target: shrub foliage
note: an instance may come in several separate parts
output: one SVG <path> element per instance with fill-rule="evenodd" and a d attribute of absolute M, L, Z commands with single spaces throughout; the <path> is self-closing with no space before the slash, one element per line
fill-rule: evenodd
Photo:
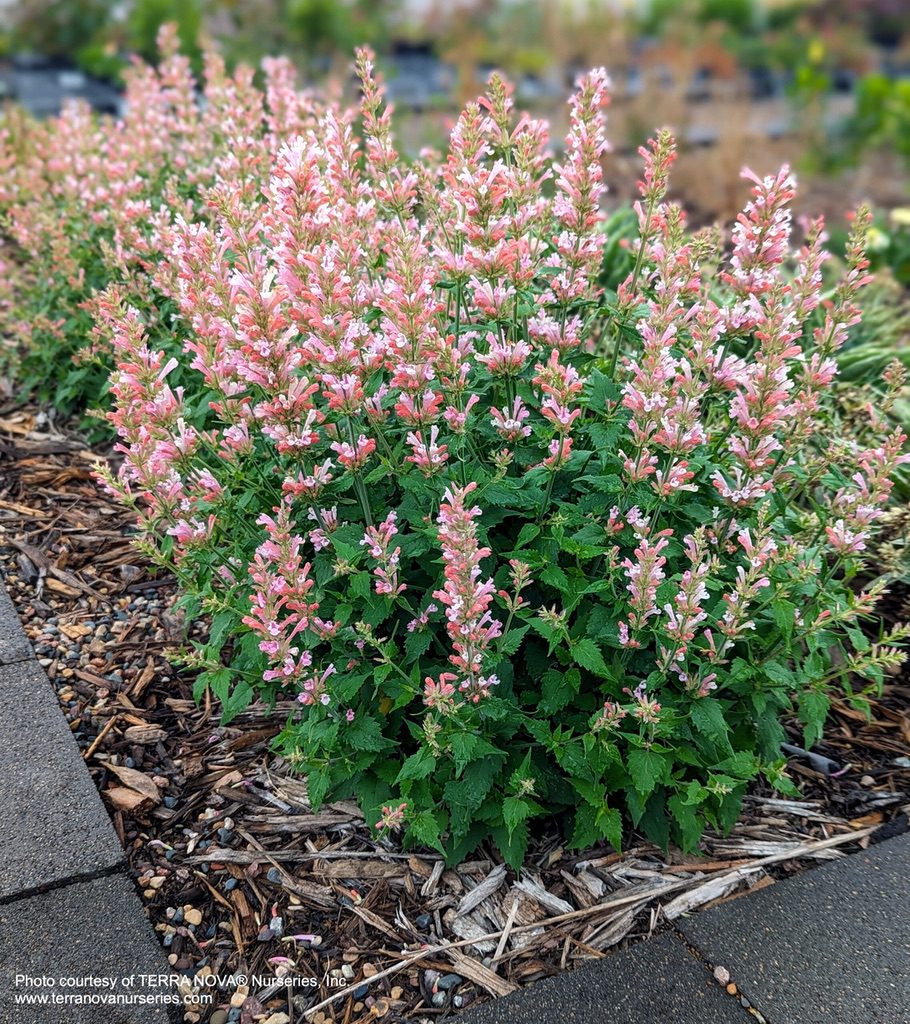
<path fill-rule="evenodd" d="M 793 242 L 791 173 L 753 179 L 752 198 L 725 242 L 719 231 L 693 232 L 666 193 L 675 146 L 665 131 L 645 146 L 634 243 L 619 248 L 603 228 L 606 74 L 598 69 L 584 77 L 570 103 L 570 130 L 559 158 L 548 153 L 546 124 L 513 111 L 509 87 L 499 76 L 458 118 L 445 155 L 399 156 L 369 53 L 357 59 L 363 95 L 357 109 L 283 95 L 292 125 L 268 121 L 269 102 L 226 97 L 214 132 L 227 159 L 188 192 L 168 186 L 138 220 L 142 244 L 111 264 L 109 287 L 92 299 L 95 351 L 115 361 L 108 418 L 120 437 L 121 467 L 103 479 L 136 513 L 143 549 L 178 578 L 189 614 L 211 616 L 210 635 L 188 658 L 231 718 L 256 698 L 298 701 L 276 746 L 307 778 L 311 802 L 353 793 L 379 829 L 404 828 L 406 843 L 433 845 L 456 859 L 491 837 L 511 863 L 521 862 L 533 818 L 568 813 L 572 844 L 621 843 L 624 826 L 693 849 L 706 825 L 729 828 L 748 784 L 758 776 L 790 792 L 780 753 L 784 716 L 799 715 L 808 746 L 817 741 L 834 691 L 859 702 L 897 659 L 902 631 L 872 639 L 860 629 L 882 586 L 853 586 L 869 536 L 887 501 L 905 439 L 871 414 L 858 436 L 838 437 L 837 354 L 860 315 L 857 296 L 868 278 L 863 243 L 869 215 L 856 214 L 842 278 L 826 291 L 822 223 Z M 165 109 L 195 125 L 200 114 L 170 99 Z M 896 367 L 886 382 L 882 415 L 902 382 Z"/>

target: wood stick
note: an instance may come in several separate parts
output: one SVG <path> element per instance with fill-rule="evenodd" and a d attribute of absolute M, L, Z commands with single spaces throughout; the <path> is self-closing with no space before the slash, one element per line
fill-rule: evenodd
<path fill-rule="evenodd" d="M 100 731 L 87 749 L 83 752 L 83 758 L 87 761 L 93 756 L 107 735 L 118 721 L 119 716 L 115 714 L 108 721 Z"/>

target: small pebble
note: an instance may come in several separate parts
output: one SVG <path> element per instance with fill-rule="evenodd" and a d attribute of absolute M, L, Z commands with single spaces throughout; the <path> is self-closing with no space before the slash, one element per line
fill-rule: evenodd
<path fill-rule="evenodd" d="M 862 776 L 859 780 L 859 784 L 865 787 L 872 787 L 875 783 L 875 778 L 867 774 Z"/>
<path fill-rule="evenodd" d="M 228 1012 L 222 1009 L 219 1009 L 214 1012 L 209 1019 L 209 1024 L 225 1024 L 228 1020 Z"/>
<path fill-rule="evenodd" d="M 365 998 L 369 990 L 369 986 L 365 984 L 358 986 L 352 993 L 353 998 L 357 999 L 361 999 Z"/>
<path fill-rule="evenodd" d="M 722 985 L 726 985 L 730 980 L 730 975 L 728 970 L 722 966 L 717 966 L 714 971 L 714 978 Z"/>
<path fill-rule="evenodd" d="M 187 924 L 195 926 L 201 924 L 203 916 L 201 911 L 195 908 L 185 909 L 184 917 Z"/>
<path fill-rule="evenodd" d="M 441 976 L 436 984 L 438 988 L 444 991 L 448 990 L 461 983 L 462 979 L 459 975 L 452 973 Z"/>

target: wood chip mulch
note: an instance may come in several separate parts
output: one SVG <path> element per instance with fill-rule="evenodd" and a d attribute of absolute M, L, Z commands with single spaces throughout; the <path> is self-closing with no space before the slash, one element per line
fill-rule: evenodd
<path fill-rule="evenodd" d="M 51 424 L 32 407 L 0 406 L 0 570 L 126 849 L 135 882 L 175 970 L 216 997 L 206 1008 L 189 998 L 185 1020 L 277 1024 L 408 1020 L 437 1021 L 480 999 L 499 996 L 664 928 L 679 915 L 775 882 L 813 860 L 834 858 L 906 829 L 910 782 L 910 681 L 905 674 L 889 683 L 870 720 L 838 700 L 815 760 L 797 752 L 790 765 L 805 799 L 780 801 L 759 786 L 747 800 L 744 818 L 728 836 L 707 835 L 700 859 L 662 851 L 634 835 L 627 850 L 567 851 L 556 823 L 536 838 L 523 872 L 508 871 L 490 849 L 451 869 L 435 853 L 408 853 L 369 832 L 354 804 L 334 803 L 313 814 L 304 785 L 269 748 L 293 704 L 253 708 L 223 728 L 216 705 L 192 700 L 192 675 L 173 666 L 166 657 L 205 624 L 184 622 L 174 610 L 174 581 L 155 574 L 130 544 L 130 515 L 107 499 L 91 479 L 97 457 L 76 434 Z"/>

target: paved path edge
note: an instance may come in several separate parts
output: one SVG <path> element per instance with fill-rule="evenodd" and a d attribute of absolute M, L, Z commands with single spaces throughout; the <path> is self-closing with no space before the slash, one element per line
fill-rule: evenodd
<path fill-rule="evenodd" d="M 89 794 L 79 806 L 84 834 L 99 835 L 107 853 L 97 868 L 72 872 L 45 883 L 25 885 L 0 895 L 0 948 L 6 938 L 8 924 L 19 937 L 20 927 L 17 918 L 26 922 L 21 938 L 27 950 L 30 939 L 39 943 L 36 955 L 47 954 L 51 965 L 55 962 L 55 950 L 44 948 L 55 940 L 54 933 L 41 933 L 41 926 L 53 921 L 51 908 L 55 902 L 64 903 L 86 888 L 93 886 L 114 886 L 120 889 L 111 931 L 126 948 L 122 956 L 122 966 L 135 968 L 130 959 L 140 954 L 157 961 L 148 965 L 148 973 L 171 973 L 165 954 L 135 890 L 135 885 L 127 871 L 125 854 L 82 755 L 67 725 L 53 685 L 38 662 L 7 589 L 4 577 L 0 574 L 0 675 L 17 674 L 31 679 L 40 676 L 49 693 L 49 699 L 39 707 L 39 722 L 32 722 L 36 738 L 42 730 L 41 717 L 58 734 L 61 724 L 78 756 L 68 762 L 82 793 Z M 89 960 L 84 967 L 91 974 L 92 956 L 105 954 L 104 967 L 111 972 L 120 966 L 121 955 L 116 946 L 113 952 L 89 944 L 84 951 Z M 182 1020 L 182 1013 L 166 1008 L 163 1013 L 139 1011 L 128 1020 L 141 1024 L 147 1021 Z M 0 991 L 0 1024 L 14 1021 L 10 991 Z M 40 766 L 31 763 L 25 766 L 25 772 L 40 773 Z M 3 785 L 15 786 L 16 779 L 0 779 L 0 793 Z M 86 907 L 86 919 L 90 925 L 95 908 Z M 40 859 L 43 849 L 35 843 L 35 858 Z M 90 1014 L 78 1020 L 92 1022 L 98 1018 Z M 0 837 L 0 857 L 3 853 L 4 837 Z M 63 809 L 72 817 L 72 804 Z M 85 922 L 69 921 L 80 929 Z"/>

